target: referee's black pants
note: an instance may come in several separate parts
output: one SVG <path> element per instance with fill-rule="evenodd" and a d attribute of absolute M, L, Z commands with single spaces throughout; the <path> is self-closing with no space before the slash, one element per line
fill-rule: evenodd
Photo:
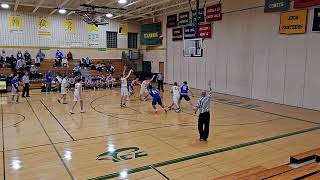
<path fill-rule="evenodd" d="M 163 81 L 162 80 L 158 80 L 158 90 L 164 92 Z"/>
<path fill-rule="evenodd" d="M 206 113 L 200 113 L 198 121 L 198 130 L 200 135 L 200 139 L 207 140 L 207 139 L 209 135 L 210 118 L 210 113 L 208 112 L 204 112 Z"/>
<path fill-rule="evenodd" d="M 23 90 L 23 91 L 22 97 L 25 97 L 25 94 L 28 98 L 29 94 L 29 83 L 25 83 Z"/>

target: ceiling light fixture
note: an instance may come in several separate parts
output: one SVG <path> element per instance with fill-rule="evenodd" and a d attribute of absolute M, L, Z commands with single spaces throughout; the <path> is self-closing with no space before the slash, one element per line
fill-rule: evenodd
<path fill-rule="evenodd" d="M 61 14 L 66 14 L 67 11 L 64 9 L 59 9 L 58 13 L 59 12 Z"/>
<path fill-rule="evenodd" d="M 127 0 L 118 0 L 119 5 L 120 4 L 124 4 L 127 3 Z"/>
<path fill-rule="evenodd" d="M 113 14 L 109 13 L 108 14 L 107 12 L 106 17 L 109 18 L 113 17 Z"/>
<path fill-rule="evenodd" d="M 6 9 L 10 8 L 9 7 L 9 4 L 1 4 L 1 8 Z"/>

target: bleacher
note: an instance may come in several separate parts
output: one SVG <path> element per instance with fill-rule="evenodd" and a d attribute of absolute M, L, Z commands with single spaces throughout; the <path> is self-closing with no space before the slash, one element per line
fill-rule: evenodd
<path fill-rule="evenodd" d="M 215 179 L 218 180 L 260 180 L 264 179 L 269 180 L 278 180 L 297 179 L 320 180 L 320 148 L 318 148 L 313 150 L 301 153 L 290 157 L 290 162 L 287 164 L 272 168 L 268 169 L 262 166 L 258 166 L 248 169 L 244 170 L 228 175 Z"/>
<path fill-rule="evenodd" d="M 49 71 L 53 73 L 63 74 L 62 75 L 71 73 L 74 67 L 79 63 L 79 59 L 75 59 L 75 60 L 69 62 L 69 67 L 53 67 L 54 61 L 54 59 L 47 59 L 42 62 L 38 71 L 38 73 L 40 73 L 44 75 Z M 93 63 L 96 64 L 99 62 L 101 63 L 105 63 L 107 66 L 111 61 L 113 66 L 114 66 L 116 70 L 113 75 L 114 78 L 118 79 L 122 73 L 124 64 L 120 59 L 112 59 L 114 60 L 106 59 L 92 59 Z M 31 80 L 30 83 L 30 89 L 40 89 L 42 85 L 43 80 Z M 9 68 L 1 68 L 1 74 L 8 76 L 12 74 L 12 70 Z M 93 75 L 95 76 L 100 74 L 101 73 L 96 70 L 89 70 L 89 74 Z M 117 83 L 114 84 L 117 85 Z"/>

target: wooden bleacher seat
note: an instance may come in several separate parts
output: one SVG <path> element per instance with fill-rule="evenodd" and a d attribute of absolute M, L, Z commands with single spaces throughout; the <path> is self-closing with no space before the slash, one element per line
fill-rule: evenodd
<path fill-rule="evenodd" d="M 256 173 L 266 170 L 268 170 L 265 167 L 261 166 L 258 166 L 248 169 L 243 170 L 229 175 L 223 176 L 219 178 L 215 179 L 216 180 L 234 180 L 239 179 L 246 176 Z"/>
<path fill-rule="evenodd" d="M 7 76 L 11 74 L 12 74 L 12 72 L 11 68 L 0 68 L 0 74 L 3 74 Z"/>
<path fill-rule="evenodd" d="M 310 160 L 317 159 L 319 160 L 320 150 L 320 148 L 316 148 L 318 149 L 314 149 L 306 152 L 300 153 L 296 155 L 290 157 L 290 163 L 302 163 Z"/>
<path fill-rule="evenodd" d="M 290 171 L 288 171 L 279 175 L 268 178 L 268 180 L 278 180 L 291 179 L 295 179 L 300 178 L 298 179 L 305 177 L 311 176 L 320 172 L 320 165 L 317 163 L 313 163 L 305 166 L 303 166 L 299 168 L 294 169 Z"/>
<path fill-rule="evenodd" d="M 293 168 L 287 165 L 282 165 L 277 167 L 265 170 L 255 173 L 251 174 L 247 176 L 242 176 L 244 177 L 239 178 L 239 180 L 250 180 L 265 179 L 287 172 L 293 169 Z"/>

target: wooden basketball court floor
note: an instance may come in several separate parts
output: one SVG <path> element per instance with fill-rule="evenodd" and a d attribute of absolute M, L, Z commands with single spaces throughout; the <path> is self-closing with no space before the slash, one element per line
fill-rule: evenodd
<path fill-rule="evenodd" d="M 186 102 L 182 102 L 183 112 L 179 113 L 172 111 L 167 114 L 160 110 L 158 114 L 153 113 L 150 102 L 140 102 L 135 96 L 128 104 L 128 108 L 120 109 L 119 104 L 119 88 L 111 91 L 107 90 L 84 92 L 86 113 L 80 115 L 79 106 L 75 115 L 69 115 L 72 92 L 68 95 L 69 105 L 61 105 L 57 103 L 58 93 L 44 94 L 36 90 L 32 91 L 31 98 L 21 100 L 20 104 L 10 104 L 8 94 L 1 97 L 1 142 L 0 171 L 2 179 L 60 179 L 151 179 L 188 179 L 192 180 L 211 179 L 259 165 L 269 168 L 288 163 L 290 155 L 306 151 L 320 146 L 320 112 L 304 109 L 220 94 L 215 94 L 212 104 L 210 131 L 208 142 L 202 142 L 198 141 L 197 118 L 191 108 Z M 167 90 L 164 94 L 164 101 L 166 105 L 172 102 L 166 86 Z M 196 102 L 196 96 L 191 101 Z"/>

